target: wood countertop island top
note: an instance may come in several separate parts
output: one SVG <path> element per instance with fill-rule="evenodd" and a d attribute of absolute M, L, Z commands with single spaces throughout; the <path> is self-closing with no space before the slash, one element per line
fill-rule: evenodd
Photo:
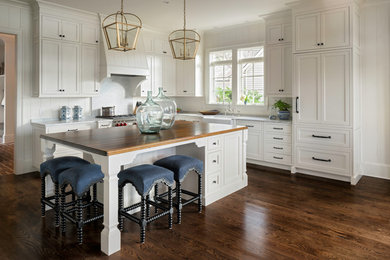
<path fill-rule="evenodd" d="M 96 129 L 62 133 L 48 134 L 41 135 L 41 138 L 58 143 L 103 155 L 113 155 L 160 146 L 190 140 L 242 130 L 248 127 L 206 123 L 197 123 L 185 121 L 176 121 L 173 127 L 167 130 L 162 130 L 157 134 L 141 134 L 136 126 L 107 128 L 101 129 Z"/>

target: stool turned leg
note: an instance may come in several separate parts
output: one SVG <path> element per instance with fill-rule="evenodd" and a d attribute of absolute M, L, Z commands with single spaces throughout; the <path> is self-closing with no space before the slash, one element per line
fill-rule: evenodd
<path fill-rule="evenodd" d="M 93 204 L 94 212 L 94 216 L 97 216 L 98 212 L 97 201 L 97 184 L 94 184 L 93 187 Z"/>
<path fill-rule="evenodd" d="M 198 204 L 198 212 L 201 213 L 202 211 L 202 175 L 200 174 L 198 174 L 198 197 L 199 195 Z"/>
<path fill-rule="evenodd" d="M 178 180 L 176 183 L 177 187 L 176 188 L 177 204 L 177 223 L 180 224 L 181 222 L 181 213 L 182 207 L 181 190 L 181 184 Z"/>
<path fill-rule="evenodd" d="M 61 200 L 60 207 L 61 223 L 61 232 L 64 233 L 65 233 L 66 229 L 66 221 L 64 216 L 65 206 L 65 185 L 61 187 Z"/>
<path fill-rule="evenodd" d="M 155 203 L 158 203 L 157 196 L 158 198 L 158 184 L 156 184 L 154 188 L 155 188 L 155 192 L 154 199 Z M 159 208 L 155 207 L 155 213 L 158 213 L 158 209 Z"/>
<path fill-rule="evenodd" d="M 146 198 L 146 218 L 149 218 L 150 214 L 150 206 L 149 202 L 150 198 L 150 195 L 147 195 Z"/>
<path fill-rule="evenodd" d="M 123 221 L 124 223 L 123 216 L 121 214 L 122 211 L 124 206 L 122 205 L 124 204 L 123 201 L 123 186 L 119 186 L 119 190 L 118 194 L 119 204 L 118 220 L 119 224 L 118 227 L 120 231 L 123 231 Z"/>
<path fill-rule="evenodd" d="M 78 243 L 80 246 L 83 242 L 83 216 L 82 201 L 82 197 L 78 197 L 77 199 L 76 206 L 76 211 L 77 229 L 77 235 Z"/>
<path fill-rule="evenodd" d="M 58 182 L 56 183 L 54 183 L 55 189 L 55 209 L 54 207 L 55 213 L 55 226 L 58 227 L 59 227 L 60 222 L 59 209 L 59 186 Z"/>
<path fill-rule="evenodd" d="M 41 216 L 44 217 L 45 215 L 45 203 L 42 201 L 44 200 L 46 195 L 45 186 L 45 176 L 44 176 L 42 177 L 41 178 Z"/>
<path fill-rule="evenodd" d="M 169 215 L 168 221 L 169 227 L 169 229 L 172 229 L 172 218 L 173 212 L 172 203 L 173 205 L 172 200 L 172 188 L 170 187 L 168 187 L 168 199 Z"/>
<path fill-rule="evenodd" d="M 141 201 L 141 211 L 140 226 L 140 239 L 141 243 L 144 243 L 145 241 L 145 228 L 147 223 L 146 222 L 146 217 L 145 219 L 146 211 L 146 200 L 145 196 L 142 196 Z"/>

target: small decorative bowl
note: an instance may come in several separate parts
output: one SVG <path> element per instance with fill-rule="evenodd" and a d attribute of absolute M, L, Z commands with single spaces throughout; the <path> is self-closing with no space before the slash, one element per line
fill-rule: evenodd
<path fill-rule="evenodd" d="M 199 111 L 201 114 L 206 115 L 216 115 L 220 113 L 220 111 L 218 110 L 202 110 L 204 111 Z"/>

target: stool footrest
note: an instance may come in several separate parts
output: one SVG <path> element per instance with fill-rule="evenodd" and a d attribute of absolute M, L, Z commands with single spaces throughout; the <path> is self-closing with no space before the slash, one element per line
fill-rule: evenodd
<path fill-rule="evenodd" d="M 199 197 L 200 196 L 196 193 L 191 192 L 187 190 L 182 189 L 182 193 L 188 195 L 195 197 Z"/>
<path fill-rule="evenodd" d="M 127 207 L 121 210 L 124 212 L 127 212 L 131 210 L 133 210 L 141 206 L 141 202 L 137 203 L 128 207 Z"/>

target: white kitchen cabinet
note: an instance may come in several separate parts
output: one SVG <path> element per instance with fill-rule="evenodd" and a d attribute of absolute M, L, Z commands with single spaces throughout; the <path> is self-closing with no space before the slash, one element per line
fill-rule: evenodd
<path fill-rule="evenodd" d="M 322 12 L 306 13 L 297 15 L 294 17 L 295 25 L 295 52 L 304 51 L 310 51 L 320 49 L 335 48 L 348 47 L 350 44 L 350 30 L 349 7 L 343 7 L 341 8 L 330 9 Z"/>
<path fill-rule="evenodd" d="M 40 71 L 41 77 L 41 95 L 53 96 L 72 95 L 77 95 L 80 91 L 80 79 L 79 66 L 80 52 L 79 45 L 71 44 L 59 41 L 46 40 L 42 40 L 41 58 L 42 66 Z"/>
<path fill-rule="evenodd" d="M 242 158 L 239 157 L 242 155 L 242 141 L 243 135 L 235 133 L 225 134 L 223 143 L 224 145 L 223 153 L 224 159 L 223 182 L 224 186 L 234 184 L 235 182 L 239 182 L 242 178 Z"/>
<path fill-rule="evenodd" d="M 39 73 L 41 75 L 40 79 L 41 93 L 45 93 L 45 95 L 59 95 L 61 87 L 60 82 L 61 68 L 60 64 L 61 46 L 61 42 L 48 40 L 42 40 L 41 49 L 42 47 L 41 58 L 41 69 Z"/>
<path fill-rule="evenodd" d="M 100 27 L 93 24 L 82 24 L 81 29 L 82 27 L 81 42 L 87 44 L 91 44 L 95 45 L 99 43 L 100 36 L 101 30 L 100 32 Z"/>
<path fill-rule="evenodd" d="M 178 60 L 176 63 L 176 96 L 195 96 L 196 89 L 195 66 L 195 60 L 185 60 L 187 61 Z"/>
<path fill-rule="evenodd" d="M 99 95 L 99 57 L 100 45 L 99 41 L 100 33 L 100 23 L 97 14 L 88 14 L 71 9 L 63 8 L 44 2 L 38 2 L 39 7 L 34 14 L 34 21 L 36 21 L 36 37 L 34 38 L 35 62 L 34 66 L 35 80 L 33 95 L 40 97 L 89 97 Z"/>
<path fill-rule="evenodd" d="M 292 25 L 290 24 L 274 24 L 272 25 L 268 25 L 266 31 L 266 44 L 269 45 L 279 44 L 286 43 L 291 43 L 292 39 Z"/>
<path fill-rule="evenodd" d="M 296 123 L 314 123 L 336 125 L 350 125 L 350 103 L 349 99 L 350 87 L 349 79 L 350 75 L 350 51 L 345 50 L 343 51 L 338 51 L 308 54 L 300 54 L 295 56 L 295 87 L 296 103 L 294 119 Z"/>
<path fill-rule="evenodd" d="M 236 120 L 236 124 L 239 125 L 247 126 L 248 128 L 248 132 L 247 153 L 247 157 L 248 159 L 259 160 L 263 160 L 263 155 L 264 157 L 263 150 L 263 126 L 263 122 L 258 121 L 242 120 Z"/>
<path fill-rule="evenodd" d="M 288 45 L 266 46 L 266 65 L 265 70 L 266 78 L 265 95 L 270 96 L 291 96 L 292 92 L 292 47 L 289 43 Z"/>
<path fill-rule="evenodd" d="M 176 92 L 176 66 L 175 61 L 172 57 L 167 55 L 168 56 L 162 56 L 162 85 L 164 92 L 167 96 L 174 96 Z"/>
<path fill-rule="evenodd" d="M 41 23 L 41 27 L 42 37 L 67 41 L 78 42 L 80 41 L 80 24 L 74 22 L 61 19 L 50 16 L 42 15 L 41 18 L 42 22 Z"/>
<path fill-rule="evenodd" d="M 100 86 L 98 78 L 99 76 L 99 50 L 97 46 L 90 45 L 88 46 L 82 46 L 81 70 L 81 86 L 82 94 L 91 95 L 95 95 L 99 93 L 99 88 Z"/>

